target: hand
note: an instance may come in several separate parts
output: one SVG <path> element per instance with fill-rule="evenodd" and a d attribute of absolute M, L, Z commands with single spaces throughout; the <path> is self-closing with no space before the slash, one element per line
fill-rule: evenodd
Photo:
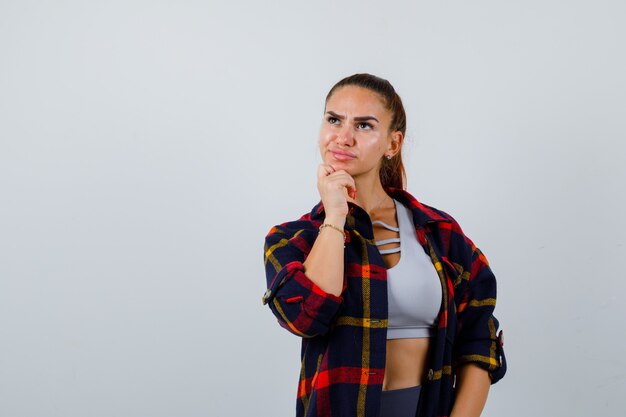
<path fill-rule="evenodd" d="M 355 202 L 356 194 L 356 188 L 354 180 L 345 170 L 335 170 L 330 164 L 320 164 L 317 171 L 318 179 L 317 186 L 324 206 L 327 218 L 345 218 L 348 213 L 348 208 L 347 201 Z"/>

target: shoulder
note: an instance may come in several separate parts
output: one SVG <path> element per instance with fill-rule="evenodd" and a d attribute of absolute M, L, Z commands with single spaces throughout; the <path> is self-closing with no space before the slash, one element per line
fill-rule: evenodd
<path fill-rule="evenodd" d="M 434 225 L 450 229 L 454 229 L 462 233 L 462 232 L 458 223 L 452 215 L 441 209 L 425 203 L 421 201 L 405 190 L 391 188 L 387 190 L 389 194 L 413 212 L 413 215 L 419 226 L 425 227 Z"/>
<path fill-rule="evenodd" d="M 314 236 L 318 233 L 318 229 L 324 218 L 317 215 L 319 204 L 314 207 L 312 211 L 304 214 L 297 219 L 278 224 L 270 228 L 266 236 L 266 241 L 273 240 L 292 239 L 298 237 L 304 238 L 307 237 Z"/>
<path fill-rule="evenodd" d="M 401 202 L 411 210 L 415 224 L 420 228 L 424 229 L 427 234 L 439 242 L 439 246 L 447 256 L 463 258 L 468 258 L 475 249 L 474 243 L 464 232 L 461 226 L 458 222 L 449 212 L 422 202 L 406 191 L 402 190 L 390 190 L 394 198 Z"/>
<path fill-rule="evenodd" d="M 265 238 L 264 251 L 264 257 L 266 261 L 266 265 L 270 265 L 277 271 L 286 265 L 294 261 L 298 261 L 303 262 L 310 252 L 317 236 L 320 224 L 319 220 L 312 218 L 311 213 L 303 214 L 299 219 L 282 223 L 271 227 Z"/>

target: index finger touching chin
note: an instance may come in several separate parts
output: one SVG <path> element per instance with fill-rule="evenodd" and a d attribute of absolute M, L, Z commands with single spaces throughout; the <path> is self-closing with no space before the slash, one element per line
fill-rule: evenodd
<path fill-rule="evenodd" d="M 330 165 L 326 164 L 320 164 L 318 168 L 318 178 L 327 176 L 335 172 L 334 168 Z"/>

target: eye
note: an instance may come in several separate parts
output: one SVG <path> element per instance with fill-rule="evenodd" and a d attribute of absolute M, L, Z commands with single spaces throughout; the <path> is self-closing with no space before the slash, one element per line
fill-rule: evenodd
<path fill-rule="evenodd" d="M 339 123 L 339 119 L 336 118 L 332 116 L 327 117 L 328 124 L 335 124 Z"/>
<path fill-rule="evenodd" d="M 362 130 L 368 130 L 372 129 L 373 126 L 369 123 L 363 122 L 361 122 L 357 124 L 357 128 L 361 129 Z"/>

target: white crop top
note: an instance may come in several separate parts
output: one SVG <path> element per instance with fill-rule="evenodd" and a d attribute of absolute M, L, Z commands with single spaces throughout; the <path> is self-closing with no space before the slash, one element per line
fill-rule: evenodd
<path fill-rule="evenodd" d="M 375 243 L 380 246 L 399 241 L 399 248 L 380 250 L 381 254 L 400 252 L 401 256 L 397 264 L 387 270 L 388 300 L 388 326 L 387 339 L 414 338 L 425 338 L 434 336 L 436 318 L 440 310 L 442 294 L 440 279 L 429 256 L 418 241 L 411 211 L 395 199 L 398 229 L 375 220 L 372 224 L 379 224 L 388 229 L 399 232 L 400 238 L 386 239 Z"/>

